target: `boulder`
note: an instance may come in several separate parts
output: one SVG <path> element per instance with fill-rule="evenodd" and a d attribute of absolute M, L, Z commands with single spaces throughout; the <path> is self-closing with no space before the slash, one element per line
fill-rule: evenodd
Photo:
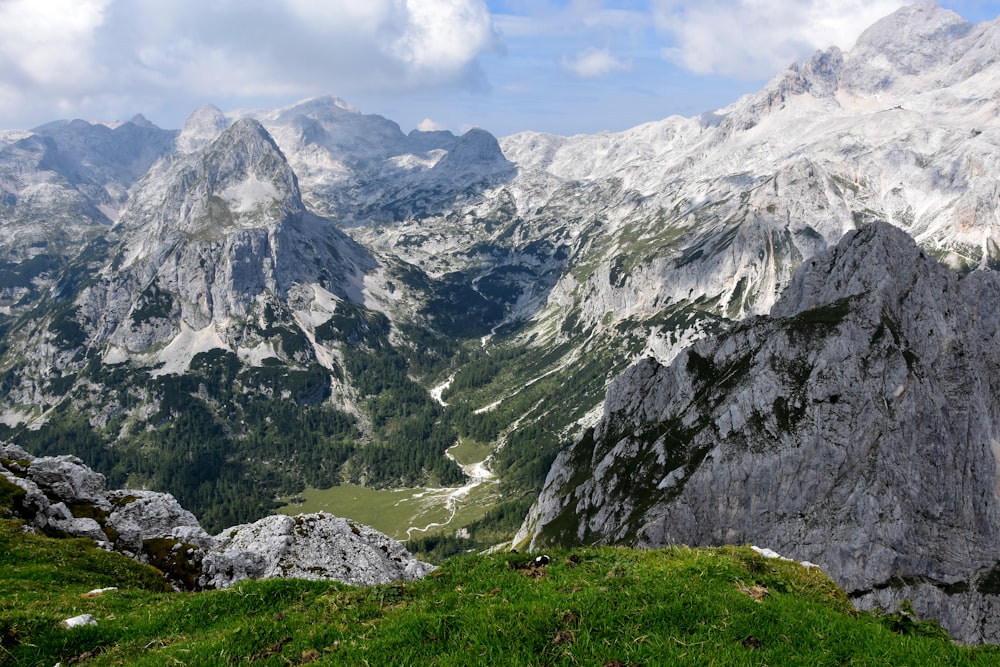
<path fill-rule="evenodd" d="M 106 497 L 106 478 L 83 464 L 82 460 L 74 456 L 64 455 L 62 456 L 34 458 L 27 470 L 27 478 L 36 484 L 50 498 L 54 497 L 68 504 L 88 504 L 100 507 L 105 510 L 110 509 Z"/>
<path fill-rule="evenodd" d="M 137 554 L 142 551 L 144 541 L 152 539 L 170 539 L 208 549 L 212 543 L 211 537 L 202 529 L 195 516 L 189 510 L 185 510 L 171 494 L 142 490 L 114 490 L 107 494 L 113 508 L 107 519 L 108 526 L 117 534 L 116 549 Z"/>
<path fill-rule="evenodd" d="M 330 579 L 350 584 L 374 584 L 400 580 L 415 580 L 423 577 L 435 568 L 416 559 L 398 542 L 367 526 L 323 512 L 293 516 L 273 515 L 251 524 L 231 528 L 216 536 L 214 548 L 205 558 L 206 586 L 226 587 L 245 577 L 273 578 L 288 577 L 311 579 Z"/>
<path fill-rule="evenodd" d="M 398 542 L 370 527 L 325 513 L 291 516 L 276 515 L 226 530 L 214 538 L 204 531 L 196 517 L 169 494 L 145 490 L 105 490 L 105 478 L 89 469 L 79 458 L 68 456 L 36 458 L 14 445 L 0 445 L 0 475 L 25 491 L 13 510 L 34 530 L 94 539 L 98 544 L 159 568 L 177 589 L 223 588 L 242 580 L 279 577 L 333 580 L 360 585 L 419 579 L 435 568 L 416 559 Z"/>

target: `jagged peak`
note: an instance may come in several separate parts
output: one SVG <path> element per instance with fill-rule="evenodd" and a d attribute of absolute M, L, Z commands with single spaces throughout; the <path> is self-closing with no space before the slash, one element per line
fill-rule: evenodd
<path fill-rule="evenodd" d="M 264 127 L 258 120 L 251 118 L 243 118 L 236 121 L 223 132 L 217 141 L 230 141 L 234 143 L 247 142 L 255 144 L 262 141 L 273 146 L 275 150 L 279 150 L 273 139 Z"/>
<path fill-rule="evenodd" d="M 860 35 L 854 48 L 896 51 L 898 47 L 912 49 L 917 45 L 930 42 L 948 41 L 964 36 L 971 30 L 973 24 L 952 11 L 940 7 L 932 0 L 925 0 L 903 7 L 873 24 Z"/>
<path fill-rule="evenodd" d="M 923 75 L 951 64 L 965 52 L 964 40 L 975 26 L 953 12 L 939 7 L 933 2 L 926 1 L 902 8 L 872 25 L 858 39 L 854 47 L 847 55 L 842 81 L 846 89 L 854 93 L 873 94 L 893 88 L 902 78 Z"/>
<path fill-rule="evenodd" d="M 177 149 L 183 152 L 193 152 L 205 146 L 219 136 L 230 125 L 230 121 L 218 107 L 210 104 L 206 104 L 193 111 L 186 119 L 177 141 Z"/>
<path fill-rule="evenodd" d="M 504 169 L 514 167 L 505 157 L 497 139 L 488 131 L 478 128 L 473 128 L 462 135 L 448 153 L 434 168 L 438 170 L 453 169 L 471 169 L 495 171 L 499 168 Z"/>
<path fill-rule="evenodd" d="M 159 129 L 155 124 L 151 122 L 141 113 L 137 113 L 127 122 L 140 127 L 150 129 Z"/>
<path fill-rule="evenodd" d="M 267 225 L 276 222 L 291 212 L 304 210 L 296 177 L 282 152 L 266 129 L 257 120 L 246 118 L 234 123 L 208 144 L 173 161 L 163 164 L 161 168 L 151 173 L 133 199 L 121 222 L 124 227 L 145 226 L 150 219 L 158 220 L 163 231 L 174 228 L 190 230 L 208 228 L 221 231 L 220 221 L 239 227 Z M 207 116 L 213 116 L 209 108 Z"/>
<path fill-rule="evenodd" d="M 272 180 L 278 177 L 297 193 L 298 188 L 295 184 L 295 177 L 283 153 L 272 137 L 259 121 L 247 117 L 235 122 L 204 150 L 204 163 L 210 170 L 214 170 L 220 178 L 229 176 L 239 178 L 249 173 Z"/>
<path fill-rule="evenodd" d="M 947 282 L 956 278 L 948 270 L 926 254 L 906 232 L 888 223 L 877 221 L 857 230 L 850 231 L 833 247 L 809 259 L 793 277 L 788 287 L 771 309 L 771 317 L 789 317 L 808 309 L 824 306 L 848 297 L 864 294 L 871 300 L 880 300 L 890 305 L 898 303 L 914 286 L 932 276 L 934 281 Z"/>

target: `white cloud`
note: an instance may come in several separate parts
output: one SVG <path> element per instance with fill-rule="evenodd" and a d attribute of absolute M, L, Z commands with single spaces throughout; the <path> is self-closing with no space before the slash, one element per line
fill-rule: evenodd
<path fill-rule="evenodd" d="M 53 0 L 43 3 L 32 0 L 8 0 L 0 4 L 0 59 L 6 71 L 3 79 L 9 84 L 13 78 L 18 83 L 43 85 L 78 85 L 94 78 L 91 49 L 94 30 L 101 25 L 107 0 Z"/>
<path fill-rule="evenodd" d="M 696 4 L 674 0 L 655 0 L 654 11 L 657 28 L 674 38 L 676 44 L 663 50 L 666 58 L 698 74 L 718 74 L 749 78 L 769 78 L 791 63 L 806 58 L 818 49 L 825 49 L 834 45 L 848 50 L 862 31 L 879 19 L 909 3 L 905 0 L 704 0 Z"/>
<path fill-rule="evenodd" d="M 426 132 L 447 130 L 446 127 L 429 118 L 426 118 L 417 125 L 417 130 Z"/>
<path fill-rule="evenodd" d="M 564 58 L 562 62 L 564 67 L 582 78 L 599 78 L 616 71 L 629 69 L 629 65 L 613 56 L 608 49 L 587 48 L 571 59 Z"/>
<path fill-rule="evenodd" d="M 388 94 L 437 87 L 480 88 L 485 80 L 478 64 L 479 55 L 502 47 L 484 0 L 246 0 L 239 2 L 185 0 L 1 0 L 0 11 L 0 126 L 9 126 L 9 119 L 47 114 L 34 120 L 41 123 L 63 109 L 78 115 L 106 113 L 115 108 L 148 110 L 149 103 L 170 96 L 212 101 L 273 96 Z"/>

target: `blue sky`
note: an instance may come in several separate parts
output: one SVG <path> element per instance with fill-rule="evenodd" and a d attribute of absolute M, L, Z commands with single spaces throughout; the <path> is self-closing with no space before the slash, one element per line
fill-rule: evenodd
<path fill-rule="evenodd" d="M 116 121 L 141 112 L 162 127 L 177 128 L 194 108 L 210 102 L 226 110 L 287 105 L 302 98 L 335 94 L 365 113 L 378 113 L 399 122 L 405 132 L 418 126 L 462 130 L 479 125 L 499 136 L 525 130 L 570 134 L 622 129 L 675 114 L 690 116 L 722 106 L 759 87 L 789 64 L 833 44 L 847 50 L 865 27 L 909 2 L 900 0 L 381 0 L 0 0 L 0 129 L 28 128 L 60 117 Z M 937 4 L 977 23 L 1000 15 L 1000 0 L 943 0 Z"/>

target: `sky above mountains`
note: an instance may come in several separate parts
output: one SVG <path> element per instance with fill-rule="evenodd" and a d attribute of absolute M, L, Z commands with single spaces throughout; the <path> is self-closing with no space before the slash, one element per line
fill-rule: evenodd
<path fill-rule="evenodd" d="M 832 44 L 848 50 L 865 27 L 909 2 L 893 0 L 457 0 L 170 0 L 0 0 L 0 128 L 23 129 L 64 117 L 111 121 L 142 113 L 161 127 L 178 128 L 193 109 L 208 102 L 225 109 L 282 106 L 306 97 L 334 94 L 366 113 L 378 113 L 399 122 L 403 130 L 443 128 L 459 132 L 478 125 L 500 136 L 524 130 L 570 134 L 622 129 L 675 114 L 691 116 L 720 107 L 757 88 L 788 65 Z M 976 23 L 1000 15 L 1000 0 L 942 0 L 939 4 Z"/>

